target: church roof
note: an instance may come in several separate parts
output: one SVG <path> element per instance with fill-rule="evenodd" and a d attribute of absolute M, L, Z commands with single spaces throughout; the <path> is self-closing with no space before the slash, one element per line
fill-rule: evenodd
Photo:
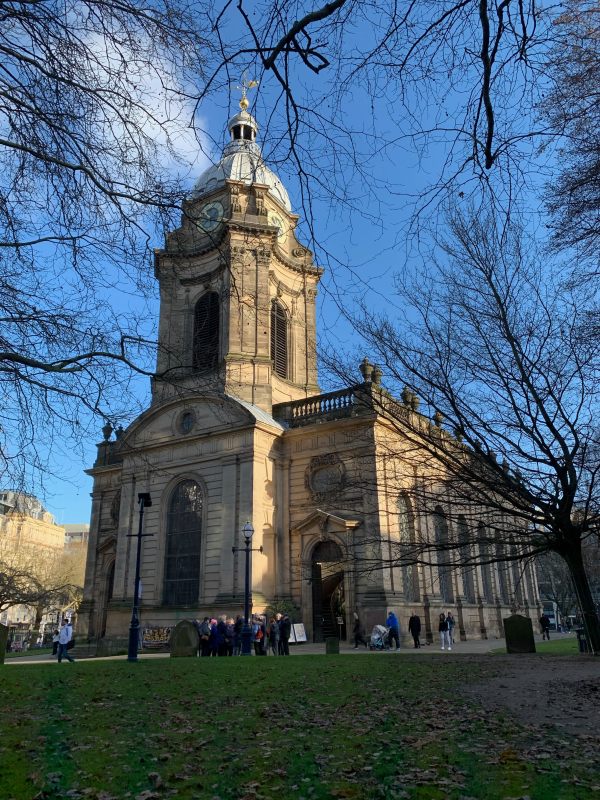
<path fill-rule="evenodd" d="M 257 421 L 262 422 L 281 431 L 285 430 L 284 426 L 265 411 L 253 404 L 241 399 L 238 397 L 231 395 L 231 398 L 237 403 L 248 411 Z"/>
<path fill-rule="evenodd" d="M 189 198 L 194 199 L 224 186 L 226 180 L 239 181 L 247 185 L 257 184 L 266 185 L 270 194 L 290 212 L 291 205 L 287 191 L 278 177 L 266 164 L 263 159 L 261 149 L 255 140 L 258 127 L 256 120 L 244 108 L 229 120 L 228 127 L 232 139 L 224 148 L 222 158 L 215 164 L 206 169 L 199 177 Z"/>

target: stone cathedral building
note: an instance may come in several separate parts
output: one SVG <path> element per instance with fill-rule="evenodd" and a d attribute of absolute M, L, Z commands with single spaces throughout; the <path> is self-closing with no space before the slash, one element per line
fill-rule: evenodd
<path fill-rule="evenodd" d="M 421 615 L 426 636 L 436 635 L 439 610 L 453 609 L 462 638 L 498 636 L 502 620 L 515 602 L 527 613 L 537 614 L 538 595 L 532 568 L 487 566 L 465 569 L 385 563 L 396 544 L 430 533 L 439 539 L 460 534 L 460 524 L 441 503 L 430 517 L 416 514 L 402 486 L 414 480 L 415 465 L 376 399 L 381 396 L 380 371 L 363 362 L 361 383 L 332 393 L 320 394 L 317 375 L 315 302 L 321 271 L 295 234 L 297 221 L 284 186 L 264 162 L 256 139 L 258 127 L 243 97 L 240 112 L 229 121 L 230 140 L 220 161 L 203 173 L 183 207 L 181 226 L 167 236 L 164 248 L 155 253 L 155 273 L 160 289 L 159 353 L 150 407 L 114 439 L 109 425 L 90 474 L 94 479 L 85 590 L 77 628 L 92 640 L 120 641 L 127 636 L 133 595 L 139 492 L 150 492 L 153 505 L 145 510 L 141 570 L 141 625 L 173 625 L 180 619 L 242 612 L 244 591 L 244 553 L 231 550 L 243 545 L 242 527 L 249 520 L 254 526 L 251 583 L 254 612 L 277 600 L 295 604 L 310 641 L 339 630 L 350 635 L 354 610 L 368 631 L 394 609 L 404 632 L 412 608 Z M 359 569 L 362 556 L 366 565 L 380 561 L 378 569 Z M 396 455 L 389 459 L 390 443 L 398 439 Z M 405 414 L 419 415 L 408 404 Z"/>

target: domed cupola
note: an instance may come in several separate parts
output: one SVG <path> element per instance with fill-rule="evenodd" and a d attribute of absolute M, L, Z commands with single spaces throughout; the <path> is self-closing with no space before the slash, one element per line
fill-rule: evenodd
<path fill-rule="evenodd" d="M 240 103 L 241 110 L 229 120 L 228 124 L 231 140 L 224 148 L 221 160 L 207 169 L 198 179 L 189 198 L 194 200 L 225 186 L 227 180 L 239 181 L 247 185 L 260 184 L 268 187 L 268 191 L 287 211 L 291 211 L 291 205 L 287 191 L 277 176 L 264 162 L 260 147 L 256 141 L 258 125 L 253 116 L 247 111 L 248 101 L 244 94 Z"/>

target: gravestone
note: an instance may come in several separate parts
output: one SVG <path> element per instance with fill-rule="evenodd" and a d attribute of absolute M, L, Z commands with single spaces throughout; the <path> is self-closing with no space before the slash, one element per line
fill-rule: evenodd
<path fill-rule="evenodd" d="M 198 631 L 194 623 L 188 620 L 183 620 L 175 626 L 171 633 L 170 642 L 170 657 L 194 657 L 198 655 L 199 645 L 199 636 Z"/>
<path fill-rule="evenodd" d="M 536 652 L 532 620 L 528 617 L 516 614 L 512 614 L 510 617 L 503 619 L 503 623 L 505 636 L 507 653 L 512 654 L 523 654 Z"/>
<path fill-rule="evenodd" d="M 326 637 L 325 640 L 326 650 L 326 654 L 340 654 L 339 639 L 336 637 Z"/>
<path fill-rule="evenodd" d="M 9 629 L 7 625 L 0 624 L 0 664 L 3 664 L 5 656 L 7 643 L 8 639 Z"/>

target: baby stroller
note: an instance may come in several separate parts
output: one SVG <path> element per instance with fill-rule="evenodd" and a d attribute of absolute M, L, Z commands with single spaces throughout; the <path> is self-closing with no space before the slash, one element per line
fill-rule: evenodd
<path fill-rule="evenodd" d="M 389 633 L 389 629 L 383 625 L 375 625 L 372 631 L 369 644 L 369 650 L 385 650 L 389 649 L 388 639 Z"/>

